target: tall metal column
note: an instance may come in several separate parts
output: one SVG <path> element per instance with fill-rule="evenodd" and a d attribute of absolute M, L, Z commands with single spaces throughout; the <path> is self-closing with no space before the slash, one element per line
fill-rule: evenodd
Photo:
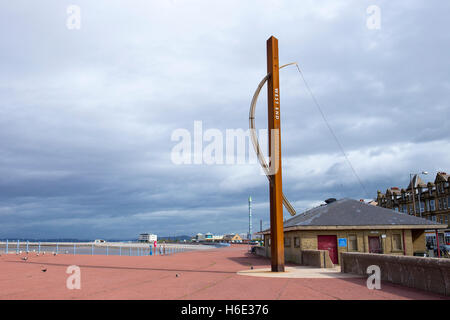
<path fill-rule="evenodd" d="M 268 108 L 269 160 L 269 168 L 275 168 L 271 170 L 269 187 L 270 189 L 270 206 L 271 268 L 272 272 L 284 272 L 284 244 L 283 221 L 282 186 L 281 153 L 280 114 L 279 68 L 278 45 L 278 40 L 272 36 L 267 41 L 267 73 L 271 75 L 268 80 Z"/>
<path fill-rule="evenodd" d="M 248 240 L 251 240 L 252 238 L 252 215 L 251 206 L 252 200 L 251 195 L 248 200 L 249 212 L 249 225 Z"/>

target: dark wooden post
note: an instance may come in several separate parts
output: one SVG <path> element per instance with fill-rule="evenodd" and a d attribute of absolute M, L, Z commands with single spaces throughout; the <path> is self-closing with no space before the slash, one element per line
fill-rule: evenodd
<path fill-rule="evenodd" d="M 280 124 L 280 106 L 279 73 L 278 40 L 272 36 L 267 41 L 267 71 L 270 76 L 268 80 L 268 114 L 269 154 L 270 160 L 269 167 L 272 168 L 269 185 L 270 191 L 270 206 L 271 268 L 272 272 L 284 272 L 284 243 L 283 220 L 282 187 L 281 145 Z"/>

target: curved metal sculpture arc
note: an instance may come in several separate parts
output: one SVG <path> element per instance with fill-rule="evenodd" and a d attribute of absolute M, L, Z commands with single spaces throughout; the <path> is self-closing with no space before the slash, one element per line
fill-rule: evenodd
<path fill-rule="evenodd" d="M 261 150 L 258 139 L 256 134 L 255 123 L 255 117 L 256 105 L 258 97 L 263 86 L 270 76 L 268 73 L 262 80 L 259 84 L 253 96 L 250 107 L 249 115 L 249 119 L 250 135 L 254 149 L 257 155 L 258 160 L 264 172 L 270 183 L 271 183 L 271 178 L 269 174 L 269 167 L 265 160 L 264 156 Z M 283 200 L 283 204 L 292 216 L 293 216 L 297 213 L 286 197 L 283 192 L 282 198 Z M 287 66 L 297 64 L 296 61 L 292 63 L 286 64 L 280 67 L 281 69 Z"/>

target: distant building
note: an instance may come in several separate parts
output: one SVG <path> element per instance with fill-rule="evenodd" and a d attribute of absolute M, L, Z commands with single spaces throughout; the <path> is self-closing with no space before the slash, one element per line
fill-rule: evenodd
<path fill-rule="evenodd" d="M 230 243 L 242 243 L 242 237 L 238 234 L 228 234 L 223 236 L 223 241 Z"/>
<path fill-rule="evenodd" d="M 206 239 L 204 240 L 212 240 L 213 238 L 213 234 L 209 232 L 207 233 L 206 233 L 204 238 Z"/>
<path fill-rule="evenodd" d="M 199 233 L 194 237 L 193 237 L 192 241 L 199 242 L 218 242 L 222 241 L 223 237 L 223 235 L 213 235 L 213 234 L 209 232 L 205 234 Z"/>
<path fill-rule="evenodd" d="M 157 235 L 153 234 L 145 233 L 141 233 L 138 238 L 138 241 L 141 242 L 152 242 L 157 241 Z"/>
<path fill-rule="evenodd" d="M 395 187 L 388 188 L 385 193 L 377 191 L 377 198 L 378 206 L 385 208 L 392 209 L 398 212 L 418 216 L 434 222 L 448 225 L 450 218 L 450 175 L 444 172 L 438 172 L 433 182 L 424 183 L 416 174 L 406 189 Z M 440 242 L 450 243 L 450 228 L 445 230 L 441 230 L 439 233 Z M 430 241 L 433 242 L 434 233 L 430 231 L 429 235 Z"/>
<path fill-rule="evenodd" d="M 197 233 L 195 237 L 192 240 L 196 242 L 200 242 L 205 240 L 205 236 L 201 233 Z"/>
<path fill-rule="evenodd" d="M 106 241 L 102 239 L 95 239 L 94 243 L 97 243 L 95 244 L 100 243 L 105 243 Z"/>

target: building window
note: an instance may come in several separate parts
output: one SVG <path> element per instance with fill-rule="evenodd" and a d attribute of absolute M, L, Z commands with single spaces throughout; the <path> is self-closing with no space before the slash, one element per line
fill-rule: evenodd
<path fill-rule="evenodd" d="M 394 206 L 394 211 L 399 212 L 399 208 L 396 206 L 395 208 Z"/>
<path fill-rule="evenodd" d="M 441 223 L 442 225 L 443 221 L 443 216 L 439 216 L 439 223 Z"/>
<path fill-rule="evenodd" d="M 358 251 L 357 240 L 357 236 L 355 235 L 349 235 L 348 238 L 348 250 L 351 251 Z"/>
<path fill-rule="evenodd" d="M 291 247 L 291 238 L 289 237 L 284 237 L 284 246 L 287 247 Z"/>
<path fill-rule="evenodd" d="M 440 199 L 439 198 L 438 203 L 439 210 L 442 210 L 442 199 Z"/>
<path fill-rule="evenodd" d="M 268 242 L 268 246 L 271 246 L 271 240 L 269 236 Z"/>
<path fill-rule="evenodd" d="M 431 219 L 433 222 L 436 222 L 436 216 L 432 216 Z"/>
<path fill-rule="evenodd" d="M 393 234 L 392 239 L 392 245 L 393 251 L 401 251 L 403 248 L 402 243 L 402 239 L 400 234 Z"/>
<path fill-rule="evenodd" d="M 449 220 L 449 215 L 446 215 L 445 218 L 445 224 L 448 224 Z"/>
<path fill-rule="evenodd" d="M 435 211 L 436 210 L 435 205 L 435 201 L 436 200 L 432 199 L 430 201 L 430 209 L 431 211 Z"/>
<path fill-rule="evenodd" d="M 422 200 L 420 203 L 420 211 L 422 214 L 425 210 L 425 204 Z"/>
<path fill-rule="evenodd" d="M 405 213 L 407 213 L 407 206 L 408 205 L 404 204 L 402 205 L 403 209 L 402 211 Z"/>
<path fill-rule="evenodd" d="M 447 198 L 443 198 L 443 208 L 446 209 L 448 208 L 447 202 Z"/>
<path fill-rule="evenodd" d="M 294 247 L 299 248 L 300 246 L 300 238 L 298 237 L 294 237 Z"/>

